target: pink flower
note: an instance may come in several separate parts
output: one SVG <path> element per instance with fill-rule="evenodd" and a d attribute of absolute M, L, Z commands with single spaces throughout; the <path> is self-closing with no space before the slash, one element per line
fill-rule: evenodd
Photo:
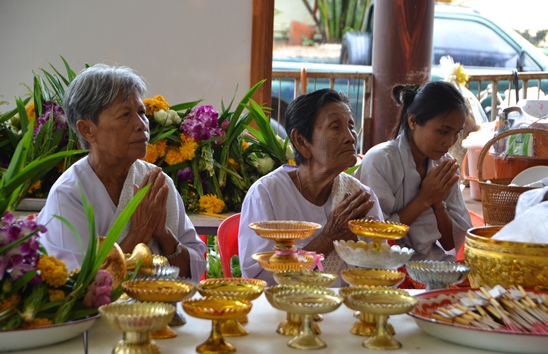
<path fill-rule="evenodd" d="M 93 307 L 97 308 L 102 305 L 111 303 L 112 281 L 112 276 L 108 271 L 104 270 L 98 270 L 95 277 L 94 281 L 89 285 L 88 289 L 83 301 L 84 305 L 89 308 Z"/>

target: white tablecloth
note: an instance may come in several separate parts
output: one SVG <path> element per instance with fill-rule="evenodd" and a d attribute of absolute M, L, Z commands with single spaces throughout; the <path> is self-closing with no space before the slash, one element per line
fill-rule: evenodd
<path fill-rule="evenodd" d="M 279 335 L 275 331 L 278 325 L 286 316 L 285 312 L 274 309 L 263 295 L 253 302 L 253 307 L 248 317 L 249 321 L 245 327 L 250 333 L 246 336 L 225 338 L 236 347 L 238 353 L 282 354 L 287 353 L 295 354 L 300 351 L 287 347 L 287 341 L 291 338 Z M 389 317 L 389 321 L 393 326 L 396 332 L 395 337 L 404 345 L 401 349 L 393 351 L 377 351 L 381 353 L 395 353 L 399 354 L 416 353 L 426 354 L 455 353 L 495 353 L 491 351 L 486 351 L 454 344 L 432 337 L 421 330 L 416 324 L 414 319 L 406 314 Z M 356 320 L 353 316 L 353 312 L 343 304 L 336 311 L 323 315 L 324 319 L 318 324 L 322 332 L 320 336 L 327 344 L 327 348 L 313 351 L 319 353 L 372 353 L 377 352 L 363 347 L 362 342 L 367 338 L 351 334 L 350 329 Z M 195 353 L 196 346 L 204 342 L 209 336 L 211 329 L 211 321 L 194 318 L 184 313 L 187 323 L 179 327 L 174 327 L 179 336 L 171 339 L 155 340 L 163 354 L 187 353 Z M 111 352 L 114 345 L 122 339 L 122 333 L 110 328 L 103 319 L 99 319 L 89 331 L 89 353 L 105 354 Z M 68 341 L 43 348 L 21 351 L 16 353 L 50 354 L 73 353 L 83 353 L 83 344 L 82 337 L 78 336 Z"/>

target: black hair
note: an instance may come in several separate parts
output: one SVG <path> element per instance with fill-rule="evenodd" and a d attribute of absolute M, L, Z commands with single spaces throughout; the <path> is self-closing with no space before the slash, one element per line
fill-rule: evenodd
<path fill-rule="evenodd" d="M 285 129 L 291 138 L 291 131 L 295 129 L 305 139 L 309 142 L 312 142 L 312 136 L 315 123 L 320 109 L 326 104 L 332 102 L 336 103 L 341 102 L 346 104 L 350 107 L 348 98 L 342 94 L 332 89 L 320 89 L 302 95 L 298 97 L 289 104 L 287 108 L 285 120 Z M 297 149 L 294 142 L 291 141 L 294 147 L 295 161 L 297 165 L 306 161 L 303 155 Z"/>
<path fill-rule="evenodd" d="M 390 140 L 395 139 L 402 130 L 409 135 L 410 128 L 408 122 L 408 114 L 414 114 L 417 125 L 422 126 L 428 121 L 439 115 L 457 110 L 463 110 L 467 115 L 469 111 L 464 98 L 458 89 L 451 83 L 443 81 L 432 81 L 425 84 L 421 87 L 418 85 L 397 85 L 392 88 L 392 96 L 395 101 L 400 107 L 397 123 L 391 133 Z"/>

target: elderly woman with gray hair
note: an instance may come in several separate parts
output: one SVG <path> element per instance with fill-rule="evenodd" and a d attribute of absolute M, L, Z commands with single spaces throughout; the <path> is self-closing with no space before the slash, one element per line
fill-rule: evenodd
<path fill-rule="evenodd" d="M 150 183 L 150 188 L 117 242 L 125 253 L 130 253 L 138 243 L 146 243 L 154 253 L 166 256 L 172 265 L 179 267 L 181 276 L 198 280 L 206 268 L 206 262 L 203 255 L 206 249 L 205 244 L 201 241 L 185 211 L 184 204 L 172 181 L 158 166 L 139 160 L 145 156 L 150 133 L 146 110 L 142 100 L 146 87 L 144 81 L 129 68 L 98 64 L 84 70 L 74 79 L 65 92 L 63 105 L 70 127 L 76 132 L 81 146 L 89 150 L 88 155 L 75 163 L 60 176 L 50 191 L 45 206 L 39 214 L 38 221 L 48 226 L 42 242 L 48 253 L 64 261 L 70 270 L 80 268 L 83 257 L 81 246 L 69 228 L 53 215 L 59 215 L 68 220 L 82 237 L 84 250 L 90 237 L 81 198 L 82 191 L 94 210 L 97 235 L 106 235 L 115 219 L 139 189 Z"/>

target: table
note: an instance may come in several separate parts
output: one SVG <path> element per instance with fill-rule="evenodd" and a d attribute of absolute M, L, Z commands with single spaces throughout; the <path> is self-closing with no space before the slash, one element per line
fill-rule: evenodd
<path fill-rule="evenodd" d="M 234 213 L 227 213 L 225 214 L 220 214 L 223 216 L 215 216 L 199 214 L 188 214 L 188 215 L 194 226 L 196 230 L 199 235 L 217 235 L 217 231 L 220 224 L 227 217 Z"/>
<path fill-rule="evenodd" d="M 323 321 L 318 323 L 322 332 L 320 336 L 327 343 L 328 347 L 320 350 L 314 350 L 315 353 L 359 353 L 430 354 L 449 353 L 492 354 L 496 352 L 461 346 L 432 337 L 421 330 L 416 324 L 413 318 L 406 314 L 392 316 L 388 319 L 396 331 L 395 338 L 403 344 L 402 349 L 391 351 L 372 351 L 361 346 L 365 338 L 351 334 L 350 329 L 356 320 L 353 316 L 353 312 L 343 304 L 336 311 L 323 315 Z M 250 332 L 247 336 L 225 338 L 236 347 L 237 353 L 286 354 L 296 354 L 300 351 L 287 347 L 287 341 L 292 338 L 278 335 L 275 331 L 279 323 L 286 318 L 285 312 L 273 308 L 263 295 L 253 302 L 253 307 L 248 316 L 249 321 L 245 328 Z M 171 339 L 156 340 L 161 352 L 165 354 L 186 353 L 195 353 L 195 347 L 206 340 L 211 330 L 211 321 L 194 318 L 184 313 L 187 323 L 183 326 L 173 328 L 179 335 Z M 112 329 L 100 318 L 89 331 L 89 354 L 99 354 L 110 353 L 113 347 L 122 337 L 122 333 Z M 17 352 L 17 353 L 38 354 L 83 353 L 83 343 L 81 335 L 65 342 L 42 348 Z M 415 294 L 421 290 L 411 290 Z"/>

